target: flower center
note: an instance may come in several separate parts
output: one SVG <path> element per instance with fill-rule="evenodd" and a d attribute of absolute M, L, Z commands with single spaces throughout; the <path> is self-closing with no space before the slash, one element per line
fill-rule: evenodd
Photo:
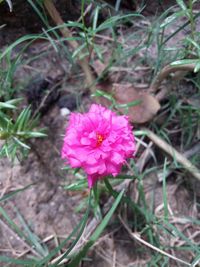
<path fill-rule="evenodd" d="M 105 138 L 104 137 L 102 134 L 96 133 L 97 141 L 97 146 L 100 146 Z"/>

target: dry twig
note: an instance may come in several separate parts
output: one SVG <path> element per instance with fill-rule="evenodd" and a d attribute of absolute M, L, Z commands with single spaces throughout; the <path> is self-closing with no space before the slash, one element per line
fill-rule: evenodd
<path fill-rule="evenodd" d="M 200 170 L 196 167 L 182 154 L 175 149 L 170 145 L 168 144 L 162 139 L 157 135 L 151 131 L 147 129 L 143 129 L 145 132 L 146 130 L 147 135 L 151 141 L 159 147 L 169 155 L 173 158 L 175 158 L 177 162 L 181 164 L 193 177 L 200 181 Z"/>
<path fill-rule="evenodd" d="M 124 221 L 121 217 L 120 214 L 118 217 L 120 221 L 129 234 L 131 238 L 135 241 L 137 241 L 146 246 L 160 253 L 165 256 L 166 256 L 171 259 L 181 263 L 188 266 L 191 266 L 191 264 L 176 257 L 158 248 L 153 245 L 142 239 L 138 233 L 133 233 L 129 227 Z"/>
<path fill-rule="evenodd" d="M 194 71 L 195 65 L 196 64 L 183 64 L 185 65 L 177 66 L 171 66 L 169 65 L 164 67 L 157 76 L 152 83 L 149 89 L 148 90 L 149 93 L 153 93 L 157 92 L 163 80 L 167 78 L 167 77 L 170 73 L 174 73 L 180 71 Z"/>
<path fill-rule="evenodd" d="M 96 88 L 95 87 L 95 78 L 93 75 L 89 65 L 88 61 L 86 57 L 81 58 L 81 56 L 79 56 L 78 63 L 82 69 L 85 75 L 86 79 L 87 86 L 90 88 L 91 92 L 95 92 Z M 61 26 L 62 25 L 64 26 L 64 22 L 61 17 L 59 12 L 57 10 L 52 0 L 44 0 L 44 5 L 50 16 L 57 26 Z M 71 38 L 73 37 L 69 29 L 65 26 L 65 27 L 60 27 L 59 29 L 64 38 Z M 73 50 L 76 50 L 79 46 L 78 42 L 75 40 L 71 40 L 69 41 L 68 42 L 70 46 L 71 46 Z"/>

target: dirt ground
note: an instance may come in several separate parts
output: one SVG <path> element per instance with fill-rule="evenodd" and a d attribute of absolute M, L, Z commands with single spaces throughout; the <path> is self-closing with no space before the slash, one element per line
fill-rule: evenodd
<path fill-rule="evenodd" d="M 34 42 L 24 53 L 23 57 L 27 59 L 40 55 L 38 59 L 23 63 L 17 70 L 15 76 L 15 85 L 25 88 L 19 94 L 24 97 L 24 105 L 30 101 L 35 102 L 35 108 L 39 108 L 38 97 L 42 99 L 41 85 L 47 81 L 46 85 L 50 88 L 57 83 L 58 94 L 54 89 L 43 111 L 40 126 L 47 129 L 48 137 L 31 141 L 32 149 L 27 158 L 20 162 L 11 163 L 8 159 L 0 159 L 0 198 L 7 193 L 33 183 L 33 186 L 4 203 L 3 207 L 17 225 L 21 225 L 18 213 L 20 213 L 28 224 L 33 232 L 48 244 L 51 249 L 69 234 L 80 219 L 82 214 L 74 211 L 81 203 L 84 197 L 83 191 L 73 194 L 63 189 L 63 185 L 75 179 L 63 170 L 64 164 L 60 156 L 63 137 L 67 125 L 68 115 L 62 115 L 63 109 L 67 107 L 70 111 L 77 110 L 77 104 L 80 111 L 86 110 L 93 100 L 86 92 L 83 96 L 81 89 L 84 79 L 83 75 L 77 66 L 71 66 L 61 54 L 57 54 L 48 43 Z M 116 226 L 107 231 L 95 246 L 82 266 L 108 267 L 113 266 L 146 266 L 149 255 L 149 250 L 141 250 L 137 243 L 132 241 L 130 237 L 121 226 Z M 188 230 L 190 234 L 197 233 L 200 229 L 191 228 L 185 229 L 183 223 L 177 219 L 186 216 L 200 219 L 199 211 L 194 200 L 194 192 L 189 190 L 183 178 L 172 174 L 169 178 L 167 185 L 167 192 L 170 209 L 174 217 L 176 227 L 181 231 Z M 31 249 L 14 232 L 0 216 L 0 255 L 7 255 L 13 257 L 19 257 L 28 253 Z M 153 192 L 155 196 L 154 203 L 155 215 L 163 217 L 163 208 L 162 185 L 159 181 L 157 174 L 144 177 L 144 185 L 146 192 L 146 199 L 150 201 Z M 0 36 L 1 50 L 9 42 L 9 34 L 18 34 L 10 26 L 5 44 Z M 128 73 L 124 78 L 130 81 L 138 76 L 138 72 L 128 77 Z M 181 242 L 175 238 L 167 241 L 169 245 Z M 152 46 L 150 51 L 153 58 L 156 53 L 156 47 Z M 200 235 L 192 237 L 196 243 L 200 243 Z M 180 255 L 186 260 L 191 260 L 192 255 Z M 131 198 L 136 199 L 135 191 L 133 189 Z M 130 29 L 124 34 L 128 34 L 134 29 Z M 185 173 L 187 179 L 193 179 Z M 165 236 L 162 242 L 166 245 Z M 42 54 L 48 50 L 47 56 Z M 179 37 L 181 39 L 184 33 L 181 33 Z M 14 53 L 17 53 L 19 48 L 16 49 Z M 126 64 L 131 64 L 132 59 Z"/>

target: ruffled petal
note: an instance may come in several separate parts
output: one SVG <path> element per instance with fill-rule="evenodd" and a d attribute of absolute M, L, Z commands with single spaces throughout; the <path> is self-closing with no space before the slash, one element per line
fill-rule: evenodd
<path fill-rule="evenodd" d="M 64 139 L 64 142 L 62 150 L 62 158 L 73 167 L 82 167 L 88 176 L 88 184 L 90 188 L 94 185 L 96 181 L 108 175 L 112 175 L 115 176 L 119 174 L 122 166 L 127 159 L 133 157 L 135 150 L 135 140 L 132 132 L 132 128 L 128 121 L 128 117 L 124 115 L 120 116 L 108 109 L 100 105 L 93 104 L 90 108 L 89 112 L 84 114 L 76 113 L 71 113 L 69 122 Z"/>

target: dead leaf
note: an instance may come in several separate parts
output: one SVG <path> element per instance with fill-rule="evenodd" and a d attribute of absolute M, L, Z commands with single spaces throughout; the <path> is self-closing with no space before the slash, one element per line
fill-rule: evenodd
<path fill-rule="evenodd" d="M 131 102 L 140 100 L 142 102 L 141 103 L 135 106 L 129 107 L 128 111 L 128 115 L 130 119 L 133 123 L 144 123 L 149 121 L 152 120 L 160 108 L 160 105 L 157 99 L 153 96 L 143 91 L 135 89 L 131 84 L 114 84 L 112 89 L 113 95 L 117 102 L 117 103 L 122 104 L 126 104 Z M 123 113 L 124 109 L 120 109 Z"/>
<path fill-rule="evenodd" d="M 126 84 L 121 84 L 115 83 L 112 85 L 109 81 L 107 82 L 103 82 L 97 85 L 97 89 L 105 92 L 110 94 L 115 100 L 117 104 L 129 104 L 132 102 L 140 102 L 138 105 L 134 106 L 129 106 L 128 111 L 128 113 L 127 113 L 129 117 L 131 122 L 140 124 L 145 123 L 153 119 L 154 117 L 157 113 L 160 108 L 160 105 L 158 101 L 155 97 L 144 91 L 140 89 L 137 89 L 132 86 L 133 85 L 128 83 Z M 112 102 L 104 97 L 98 97 L 97 102 L 98 102 L 107 107 L 109 107 L 112 103 Z M 123 113 L 125 113 L 127 109 L 123 107 L 124 108 L 120 107 L 118 109 Z"/>

